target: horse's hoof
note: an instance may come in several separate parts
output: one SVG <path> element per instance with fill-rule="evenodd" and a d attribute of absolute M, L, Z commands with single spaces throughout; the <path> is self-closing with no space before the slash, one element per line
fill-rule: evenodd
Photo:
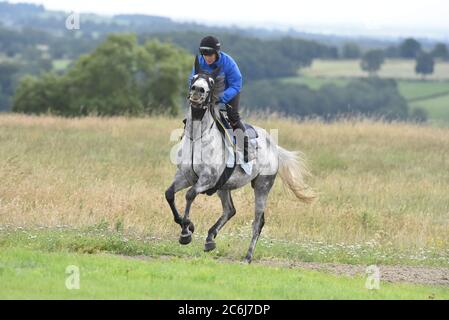
<path fill-rule="evenodd" d="M 179 239 L 179 243 L 183 245 L 185 245 L 189 244 L 192 240 L 192 233 L 190 232 L 187 234 L 181 234 L 181 235 Z"/>
<path fill-rule="evenodd" d="M 216 243 L 212 241 L 213 242 L 206 242 L 205 245 L 204 251 L 207 252 L 214 250 L 216 247 Z"/>
<path fill-rule="evenodd" d="M 191 221 L 188 228 L 189 230 L 189 231 L 193 233 L 195 229 L 194 225 Z"/>
<path fill-rule="evenodd" d="M 244 263 L 251 264 L 252 258 L 252 257 L 247 255 L 244 259 Z"/>

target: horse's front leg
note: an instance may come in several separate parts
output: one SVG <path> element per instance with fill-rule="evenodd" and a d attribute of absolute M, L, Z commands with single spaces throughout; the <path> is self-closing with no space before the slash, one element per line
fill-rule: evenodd
<path fill-rule="evenodd" d="M 190 243 L 192 239 L 192 231 L 189 227 L 192 223 L 189 218 L 191 206 L 197 195 L 212 188 L 215 184 L 215 182 L 211 183 L 210 177 L 207 179 L 201 179 L 201 176 L 197 183 L 188 190 L 186 194 L 186 204 L 185 213 L 181 223 L 182 230 L 181 235 L 179 240 L 180 244 L 186 245 Z"/>
<path fill-rule="evenodd" d="M 173 214 L 174 220 L 174 221 L 182 227 L 182 218 L 178 212 L 178 211 L 175 204 L 175 194 L 179 191 L 191 186 L 191 184 L 184 176 L 180 171 L 176 171 L 175 177 L 172 183 L 168 189 L 166 190 L 165 195 L 167 201 L 170 207 Z M 192 233 L 194 231 L 194 227 L 192 223 L 191 229 Z"/>

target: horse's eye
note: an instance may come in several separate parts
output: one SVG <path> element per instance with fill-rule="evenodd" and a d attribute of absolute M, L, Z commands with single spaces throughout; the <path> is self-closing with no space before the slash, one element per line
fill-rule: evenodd
<path fill-rule="evenodd" d="M 196 86 L 192 86 L 191 90 L 192 88 L 192 90 L 196 90 Z"/>

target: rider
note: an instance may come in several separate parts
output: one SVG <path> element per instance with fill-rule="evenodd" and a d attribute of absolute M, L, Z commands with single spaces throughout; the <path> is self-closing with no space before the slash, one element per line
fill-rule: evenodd
<path fill-rule="evenodd" d="M 211 72 L 216 68 L 220 66 L 220 75 L 224 75 L 224 79 L 225 85 L 223 93 L 219 97 L 218 103 L 223 103 L 226 107 L 226 111 L 232 127 L 234 131 L 240 129 L 239 134 L 244 134 L 246 129 L 240 118 L 239 109 L 240 92 L 242 87 L 242 75 L 236 63 L 232 57 L 221 50 L 221 46 L 219 40 L 213 36 L 206 36 L 201 40 L 199 48 L 200 56 L 197 58 L 201 69 Z M 189 85 L 195 73 L 195 67 L 193 67 L 192 72 L 189 78 Z M 241 143 L 236 143 L 238 147 Z"/>

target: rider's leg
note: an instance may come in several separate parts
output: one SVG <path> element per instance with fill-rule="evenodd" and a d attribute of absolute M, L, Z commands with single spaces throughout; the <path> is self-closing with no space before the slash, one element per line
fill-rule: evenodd
<path fill-rule="evenodd" d="M 240 93 L 238 93 L 230 102 L 226 104 L 226 109 L 228 117 L 231 123 L 231 125 L 234 130 L 239 129 L 240 129 L 244 132 L 245 132 L 245 128 L 241 120 L 239 112 L 239 105 Z"/>
<path fill-rule="evenodd" d="M 241 120 L 239 112 L 239 105 L 240 93 L 238 93 L 230 102 L 226 104 L 226 108 L 228 117 L 231 123 L 231 125 L 236 135 L 237 141 L 237 152 L 241 152 L 244 156 L 244 161 L 247 162 L 247 156 L 248 155 L 244 154 L 245 147 L 243 146 L 248 145 L 248 138 L 245 133 L 246 129 L 244 125 Z"/>

